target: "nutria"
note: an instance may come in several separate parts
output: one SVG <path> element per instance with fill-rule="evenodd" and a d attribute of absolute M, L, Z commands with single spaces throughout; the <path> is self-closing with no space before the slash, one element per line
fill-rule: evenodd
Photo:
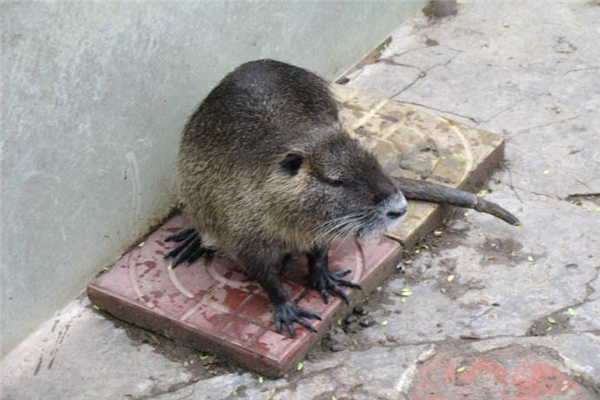
<path fill-rule="evenodd" d="M 477 202 L 468 194 L 455 190 L 445 193 L 448 188 L 416 181 L 394 182 L 385 174 L 374 156 L 346 133 L 340 124 L 337 105 L 327 83 L 315 74 L 294 66 L 273 60 L 260 60 L 243 64 L 225 77 L 209 94 L 190 118 L 184 129 L 179 152 L 179 178 L 184 211 L 197 228 L 184 230 L 169 239 L 183 242 L 167 255 L 175 257 L 172 267 L 185 260 L 192 262 L 201 256 L 217 251 L 237 263 L 261 285 L 268 294 L 278 333 L 285 327 L 290 336 L 294 337 L 293 322 L 297 323 L 312 331 L 317 331 L 305 318 L 320 319 L 317 315 L 299 308 L 289 297 L 279 280 L 276 267 L 282 264 L 289 254 L 305 254 L 309 262 L 309 286 L 319 291 L 326 303 L 330 292 L 348 302 L 347 296 L 338 286 L 361 288 L 355 283 L 342 278 L 351 271 L 329 272 L 327 265 L 328 249 L 335 238 L 375 236 L 402 220 L 408 208 L 400 186 L 414 197 L 427 200 L 427 192 L 440 192 L 428 200 L 447 202 L 457 205 L 475 207 Z"/>

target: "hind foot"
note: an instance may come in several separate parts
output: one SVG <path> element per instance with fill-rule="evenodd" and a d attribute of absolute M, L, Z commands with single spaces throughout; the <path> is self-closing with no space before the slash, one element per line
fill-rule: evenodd
<path fill-rule="evenodd" d="M 350 270 L 337 271 L 333 272 L 328 270 L 328 249 L 315 249 L 307 255 L 308 259 L 309 275 L 309 282 L 308 287 L 318 291 L 326 304 L 329 302 L 329 291 L 340 298 L 347 304 L 349 304 L 349 298 L 338 286 L 344 286 L 361 290 L 363 288 L 357 283 L 343 279 L 342 278 L 350 273 Z"/>
<path fill-rule="evenodd" d="M 186 260 L 188 265 L 190 265 L 201 257 L 203 256 L 208 258 L 214 256 L 214 250 L 202 247 L 202 242 L 200 234 L 196 228 L 186 228 L 166 238 L 165 241 L 173 241 L 179 243 L 181 243 L 167 253 L 164 258 L 174 257 L 170 265 L 170 268 L 174 268 Z"/>
<path fill-rule="evenodd" d="M 285 327 L 290 337 L 294 339 L 295 335 L 293 324 L 295 322 L 304 327 L 315 334 L 317 331 L 310 323 L 305 320 L 305 318 L 312 319 L 321 320 L 320 316 L 300 308 L 294 303 L 290 301 L 287 301 L 279 305 L 272 304 L 275 324 L 275 329 L 277 333 L 282 334 L 282 328 Z"/>

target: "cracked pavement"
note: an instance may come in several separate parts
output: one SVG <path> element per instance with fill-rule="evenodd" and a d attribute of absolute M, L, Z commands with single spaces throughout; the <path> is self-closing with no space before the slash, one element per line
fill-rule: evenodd
<path fill-rule="evenodd" d="M 339 327 L 335 335 L 344 339 L 346 350 L 335 352 L 316 349 L 309 354 L 301 371 L 293 371 L 282 379 L 259 381 L 257 376 L 213 357 L 183 349 L 115 322 L 92 310 L 87 299 L 77 299 L 2 361 L 3 398 L 120 399 L 375 399 L 452 399 L 467 395 L 474 399 L 558 399 L 562 398 L 597 399 L 600 394 L 600 211 L 600 38 L 598 28 L 600 9 L 596 1 L 564 3 L 553 2 L 501 3 L 467 2 L 459 5 L 458 15 L 431 22 L 421 16 L 399 27 L 378 60 L 349 74 L 348 86 L 388 98 L 503 135 L 507 140 L 505 166 L 491 177 L 488 197 L 516 214 L 524 224 L 517 229 L 485 215 L 458 209 L 439 237 L 429 237 L 416 252 L 405 255 L 406 269 L 394 275 L 366 304 L 377 324 L 346 335 Z M 411 296 L 401 296 L 404 288 L 411 288 Z"/>

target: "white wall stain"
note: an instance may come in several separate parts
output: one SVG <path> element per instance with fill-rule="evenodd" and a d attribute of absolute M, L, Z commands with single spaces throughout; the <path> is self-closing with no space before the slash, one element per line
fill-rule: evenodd
<path fill-rule="evenodd" d="M 132 230 L 135 234 L 134 237 L 139 237 L 142 233 L 140 227 L 141 197 L 142 199 L 138 161 L 134 152 L 130 150 L 126 154 L 127 165 L 126 168 L 129 173 L 127 173 L 128 179 L 131 185 L 131 206 L 130 221 Z"/>

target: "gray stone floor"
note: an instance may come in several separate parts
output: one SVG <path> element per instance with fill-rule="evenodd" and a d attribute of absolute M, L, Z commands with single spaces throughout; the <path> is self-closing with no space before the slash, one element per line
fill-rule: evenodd
<path fill-rule="evenodd" d="M 563 3 L 551 2 L 494 3 L 469 1 L 459 5 L 459 15 L 432 22 L 420 17 L 400 27 L 376 63 L 366 65 L 349 75 L 348 86 L 422 108 L 456 120 L 502 134 L 507 138 L 505 167 L 492 176 L 488 197 L 519 215 L 524 226 L 515 228 L 487 216 L 458 210 L 440 237 L 430 237 L 419 253 L 406 256 L 414 261 L 388 281 L 367 305 L 378 324 L 345 337 L 349 348 L 340 352 L 313 351 L 301 370 L 281 379 L 260 381 L 257 376 L 208 356 L 169 344 L 163 339 L 113 321 L 92 309 L 83 296 L 61 311 L 2 362 L 2 399 L 219 399 L 230 398 L 275 399 L 374 399 L 414 398 L 409 394 L 422 362 L 451 349 L 473 355 L 514 346 L 548 350 L 556 360 L 557 368 L 576 377 L 589 390 L 578 399 L 596 398 L 600 390 L 600 156 L 600 37 L 599 32 L 600 8 L 596 1 Z M 402 301 L 401 291 L 408 286 L 413 294 Z"/>

